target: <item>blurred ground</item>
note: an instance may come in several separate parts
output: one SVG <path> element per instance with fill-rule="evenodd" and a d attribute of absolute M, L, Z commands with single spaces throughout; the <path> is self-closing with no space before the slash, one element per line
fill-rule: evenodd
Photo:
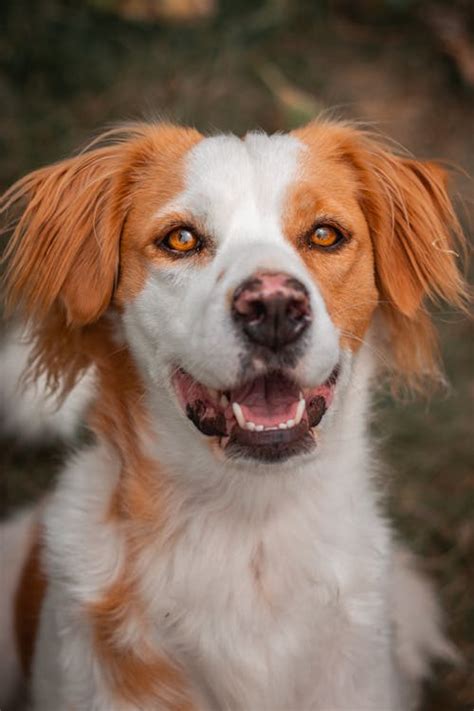
<path fill-rule="evenodd" d="M 369 123 L 420 156 L 443 159 L 474 175 L 474 91 L 472 75 L 473 2 L 436 3 L 405 0 L 346 2 L 313 2 L 276 0 L 267 3 L 242 0 L 217 3 L 182 0 L 157 3 L 152 0 L 91 0 L 87 2 L 4 0 L 0 9 L 0 185 L 1 189 L 30 169 L 65 156 L 110 122 L 137 117 L 163 116 L 194 125 L 205 131 L 230 130 L 239 133 L 260 127 L 268 131 L 287 129 L 330 107 L 336 115 Z M 390 504 L 395 520 L 438 584 L 446 608 L 450 633 L 466 657 L 466 667 L 457 670 L 440 668 L 426 695 L 425 711 L 445 711 L 474 707 L 474 457 L 473 453 L 474 339 L 472 324 L 452 313 L 438 312 L 442 344 L 451 390 L 425 402 L 394 403 L 382 392 L 373 420 L 390 483 Z M 45 487 L 60 465 L 62 453 L 53 447 L 40 453 L 19 451 L 10 441 L 0 441 L 2 515 L 35 496 Z M 474 185 L 462 172 L 452 185 L 467 231 L 472 233 Z M 194 9 L 186 19 L 190 1 Z"/>

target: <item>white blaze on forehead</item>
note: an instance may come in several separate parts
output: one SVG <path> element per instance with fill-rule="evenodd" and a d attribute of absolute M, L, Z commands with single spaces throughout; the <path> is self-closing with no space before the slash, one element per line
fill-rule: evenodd
<path fill-rule="evenodd" d="M 218 242 L 232 238 L 248 239 L 254 237 L 263 238 L 281 236 L 281 216 L 285 195 L 298 174 L 298 156 L 305 146 L 294 137 L 278 135 L 270 136 L 263 133 L 250 133 L 243 140 L 233 135 L 220 136 L 204 139 L 189 152 L 185 165 L 185 189 L 165 210 L 185 211 L 201 221 L 209 235 Z"/>

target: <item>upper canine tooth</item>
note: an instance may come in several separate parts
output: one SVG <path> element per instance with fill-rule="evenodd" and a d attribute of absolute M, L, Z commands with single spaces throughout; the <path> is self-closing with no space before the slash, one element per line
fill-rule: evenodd
<path fill-rule="evenodd" d="M 220 405 L 224 408 L 225 408 L 229 405 L 229 401 L 227 397 L 223 394 L 222 395 L 220 399 Z"/>
<path fill-rule="evenodd" d="M 239 404 L 237 402 L 233 402 L 232 407 L 233 413 L 238 423 L 241 428 L 245 428 L 246 424 L 246 421 L 241 408 Z"/>
<path fill-rule="evenodd" d="M 246 428 L 251 431 L 255 431 L 256 430 L 256 426 L 255 423 L 251 422 L 246 422 Z"/>
<path fill-rule="evenodd" d="M 295 426 L 295 420 L 293 419 L 291 419 L 286 422 L 287 428 L 291 428 Z"/>
<path fill-rule="evenodd" d="M 298 403 L 298 404 L 294 420 L 295 424 L 296 425 L 300 423 L 304 413 L 306 407 L 306 403 L 304 399 L 302 398 L 301 398 Z"/>

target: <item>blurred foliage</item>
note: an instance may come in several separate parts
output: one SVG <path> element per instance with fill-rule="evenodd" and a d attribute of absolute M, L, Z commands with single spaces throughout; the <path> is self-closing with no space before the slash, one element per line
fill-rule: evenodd
<path fill-rule="evenodd" d="M 207 19 L 215 14 L 217 7 L 215 0 L 89 0 L 90 5 L 99 9 L 115 12 L 126 19 L 150 22 L 154 22 L 162 20 L 170 22 L 192 22 L 203 19 Z"/>

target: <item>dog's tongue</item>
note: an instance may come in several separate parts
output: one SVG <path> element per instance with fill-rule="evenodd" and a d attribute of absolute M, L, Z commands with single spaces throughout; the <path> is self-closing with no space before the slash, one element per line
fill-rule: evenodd
<path fill-rule="evenodd" d="M 258 378 L 236 389 L 231 391 L 231 401 L 239 404 L 246 421 L 267 427 L 276 426 L 295 418 L 299 397 L 299 388 L 293 383 L 285 378 L 280 374 Z"/>

